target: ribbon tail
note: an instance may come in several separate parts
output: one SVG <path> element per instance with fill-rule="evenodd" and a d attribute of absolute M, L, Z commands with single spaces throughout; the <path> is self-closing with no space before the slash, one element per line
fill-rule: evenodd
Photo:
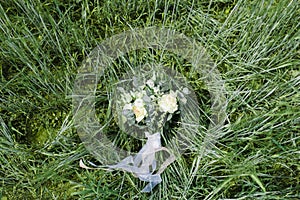
<path fill-rule="evenodd" d="M 153 188 L 161 182 L 162 181 L 158 182 L 152 182 L 148 183 L 145 187 L 141 192 L 146 193 L 147 193 L 151 192 Z"/>
<path fill-rule="evenodd" d="M 141 192 L 146 193 L 147 193 L 151 192 L 153 188 L 157 185 L 162 182 L 161 176 L 159 174 L 149 175 L 151 174 L 144 176 L 139 176 L 139 179 L 143 181 L 149 182 Z"/>

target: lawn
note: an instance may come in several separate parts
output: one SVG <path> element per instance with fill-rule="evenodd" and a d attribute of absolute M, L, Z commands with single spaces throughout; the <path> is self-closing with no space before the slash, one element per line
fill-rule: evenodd
<path fill-rule="evenodd" d="M 41 1 L 37 0 L 0 1 L 0 194 L 0 200 L 21 199 L 300 199 L 300 3 L 296 0 L 232 0 L 191 1 L 185 0 L 144 1 L 140 0 L 125 1 L 73 0 L 64 1 L 54 0 Z M 226 120 L 220 132 L 216 132 L 216 142 L 203 154 L 203 139 L 197 138 L 187 151 L 168 167 L 162 174 L 162 182 L 154 188 L 151 193 L 140 193 L 146 183 L 135 177 L 130 173 L 119 170 L 113 172 L 102 169 L 84 169 L 79 166 L 80 159 L 102 165 L 85 147 L 80 138 L 74 125 L 72 97 L 76 76 L 83 62 L 94 48 L 106 39 L 133 29 L 153 26 L 171 29 L 183 34 L 201 44 L 214 62 L 224 83 L 226 100 Z M 199 73 L 190 70 L 191 63 L 171 53 L 158 51 L 151 55 L 145 50 L 138 50 L 117 59 L 111 69 L 116 69 L 117 73 L 122 73 L 123 65 L 159 60 L 165 68 L 171 67 L 183 74 L 196 93 L 201 109 L 201 122 L 204 128 L 200 130 L 204 135 L 209 123 L 211 102 L 209 92 Z M 101 123 L 105 123 L 109 110 L 109 96 L 106 88 L 112 80 L 108 78 L 98 83 L 96 109 L 97 118 Z M 127 149 L 140 143 L 128 136 L 114 134 Z M 118 129 L 114 125 L 109 131 L 117 133 Z"/>

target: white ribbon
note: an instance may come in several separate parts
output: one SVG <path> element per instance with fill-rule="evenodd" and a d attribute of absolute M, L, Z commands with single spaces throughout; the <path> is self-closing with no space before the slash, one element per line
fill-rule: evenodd
<path fill-rule="evenodd" d="M 114 169 L 122 169 L 128 172 L 132 173 L 141 180 L 145 181 L 150 183 L 141 191 L 143 192 L 151 192 L 154 187 L 162 181 L 160 174 L 164 171 L 165 168 L 175 160 L 174 154 L 171 154 L 167 148 L 161 146 L 161 137 L 160 133 L 151 134 L 147 132 L 145 134 L 148 139 L 146 143 L 142 148 L 137 154 L 136 156 L 129 156 L 124 159 L 115 165 L 110 165 L 107 167 Z M 157 162 L 155 158 L 155 153 L 161 151 L 167 151 L 171 156 L 164 162 L 156 173 L 154 173 L 157 167 Z"/>

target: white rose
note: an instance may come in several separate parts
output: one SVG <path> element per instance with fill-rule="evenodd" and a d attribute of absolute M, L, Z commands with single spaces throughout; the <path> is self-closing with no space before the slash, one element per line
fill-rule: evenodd
<path fill-rule="evenodd" d="M 136 121 L 138 122 L 142 121 L 147 114 L 147 112 L 144 106 L 144 103 L 142 99 L 136 99 L 132 108 L 133 111 L 136 117 Z"/>
<path fill-rule="evenodd" d="M 176 97 L 176 94 L 172 91 L 171 90 L 170 94 L 166 94 L 162 96 L 158 102 L 160 111 L 163 112 L 174 113 L 178 108 Z"/>

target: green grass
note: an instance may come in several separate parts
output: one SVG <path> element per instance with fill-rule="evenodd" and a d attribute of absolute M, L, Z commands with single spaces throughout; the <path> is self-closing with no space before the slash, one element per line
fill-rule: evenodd
<path fill-rule="evenodd" d="M 271 1 L 222 0 L 202 1 L 172 0 L 144 2 L 140 0 L 126 1 L 122 0 L 106 1 L 71 0 L 67 1 L 9 1 L 0 2 L 0 185 L 0 199 L 193 199 L 300 199 L 300 8 L 299 1 L 294 0 Z M 163 182 L 155 188 L 152 194 L 139 193 L 145 184 L 130 174 L 121 171 L 109 172 L 102 170 L 87 170 L 79 168 L 79 160 L 83 158 L 96 162 L 83 146 L 73 126 L 71 99 L 73 83 L 78 69 L 91 50 L 107 38 L 135 27 L 146 27 L 149 26 L 163 26 L 174 29 L 198 41 L 204 46 L 215 62 L 226 85 L 228 104 L 227 110 L 228 118 L 223 134 L 211 151 L 202 158 L 200 152 L 201 142 L 189 150 L 188 154 L 177 159 L 162 175 Z M 184 65 L 188 65 L 170 57 L 164 61 L 166 65 L 173 65 L 177 63 L 191 82 L 200 99 L 207 98 L 207 91 L 198 77 L 189 74 Z M 98 115 L 100 122 L 104 117 L 100 110 Z"/>

